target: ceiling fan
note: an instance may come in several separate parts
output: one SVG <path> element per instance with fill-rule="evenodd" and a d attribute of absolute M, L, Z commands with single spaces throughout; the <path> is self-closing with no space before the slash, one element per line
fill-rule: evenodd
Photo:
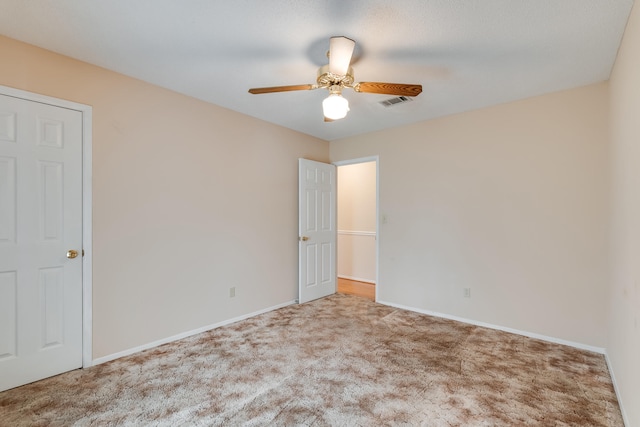
<path fill-rule="evenodd" d="M 357 92 L 406 96 L 418 96 L 422 91 L 422 85 L 416 84 L 406 84 L 375 82 L 364 82 L 354 83 L 354 74 L 350 64 L 356 42 L 348 37 L 330 37 L 330 45 L 328 54 L 330 63 L 319 68 L 316 84 L 308 84 L 255 88 L 249 89 L 249 93 L 256 94 L 304 90 L 311 90 L 320 88 L 328 89 L 329 95 L 323 102 L 323 109 L 325 121 L 332 121 L 344 118 L 349 110 L 348 101 L 342 95 L 342 89 L 351 88 Z"/>

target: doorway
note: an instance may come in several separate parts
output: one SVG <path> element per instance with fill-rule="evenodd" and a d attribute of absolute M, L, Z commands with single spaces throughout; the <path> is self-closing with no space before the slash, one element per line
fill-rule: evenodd
<path fill-rule="evenodd" d="M 377 272 L 378 256 L 378 161 L 377 157 L 372 157 L 340 162 L 336 162 L 337 171 L 337 260 L 338 292 L 361 296 L 375 301 L 378 288 Z"/>

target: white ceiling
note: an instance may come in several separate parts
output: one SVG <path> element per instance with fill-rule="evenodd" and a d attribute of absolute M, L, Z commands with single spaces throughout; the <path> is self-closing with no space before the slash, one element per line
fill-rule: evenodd
<path fill-rule="evenodd" d="M 165 87 L 233 110 L 327 140 L 331 140 L 607 80 L 634 0 L 187 0 L 0 0 L 0 34 Z M 411 102 L 387 108 L 378 103 L 392 96 L 345 92 L 352 109 L 346 119 L 330 123 L 323 122 L 321 103 L 328 91 L 320 90 L 257 95 L 246 93 L 252 87 L 314 83 L 318 67 L 327 63 L 328 39 L 339 34 L 356 40 L 355 80 L 423 84 L 423 93 Z"/>

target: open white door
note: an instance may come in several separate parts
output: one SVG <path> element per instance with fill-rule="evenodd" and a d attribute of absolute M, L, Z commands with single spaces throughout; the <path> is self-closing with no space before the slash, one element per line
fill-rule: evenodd
<path fill-rule="evenodd" d="M 303 303 L 336 293 L 336 243 L 337 239 L 336 218 L 336 166 L 304 159 L 299 159 L 299 302 Z"/>
<path fill-rule="evenodd" d="M 77 368 L 82 367 L 83 346 L 82 271 L 82 112 L 4 95 L 0 95 L 0 391 Z"/>

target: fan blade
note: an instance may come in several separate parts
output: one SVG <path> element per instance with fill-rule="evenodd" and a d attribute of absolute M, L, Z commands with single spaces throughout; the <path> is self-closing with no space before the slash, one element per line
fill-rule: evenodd
<path fill-rule="evenodd" d="M 306 85 L 301 85 L 279 86 L 271 87 L 255 88 L 249 89 L 249 93 L 254 94 L 259 94 L 270 93 L 291 91 L 306 90 L 310 90 L 315 89 L 314 85 L 310 84 L 304 84 Z"/>
<path fill-rule="evenodd" d="M 353 87 L 356 92 L 383 94 L 406 96 L 418 96 L 422 91 L 422 85 L 375 82 L 360 82 Z"/>
<path fill-rule="evenodd" d="M 350 65 L 351 59 L 355 46 L 355 41 L 345 37 L 332 37 L 330 40 L 329 63 L 329 71 L 333 74 L 341 76 L 345 76 L 347 73 Z"/>

